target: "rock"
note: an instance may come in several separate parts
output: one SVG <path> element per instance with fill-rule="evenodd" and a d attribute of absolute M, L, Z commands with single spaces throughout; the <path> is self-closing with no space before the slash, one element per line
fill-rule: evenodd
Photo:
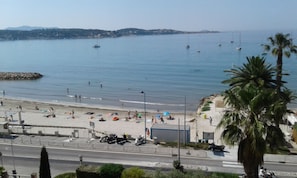
<path fill-rule="evenodd" d="M 0 72 L 0 80 L 35 80 L 40 78 L 44 76 L 43 75 L 39 73 L 31 72 Z"/>

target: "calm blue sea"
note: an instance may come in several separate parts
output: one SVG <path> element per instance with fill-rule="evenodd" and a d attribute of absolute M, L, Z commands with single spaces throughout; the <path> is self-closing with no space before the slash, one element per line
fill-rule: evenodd
<path fill-rule="evenodd" d="M 144 96 L 141 91 L 145 92 L 146 107 L 150 110 L 171 111 L 196 111 L 201 98 L 223 91 L 227 87 L 220 82 L 228 77 L 224 71 L 235 65 L 240 65 L 245 62 L 247 56 L 259 55 L 264 52 L 260 44 L 267 43 L 267 38 L 276 33 L 267 31 L 257 32 L 230 32 L 211 34 L 140 36 L 100 39 L 101 48 L 96 49 L 92 47 L 98 41 L 93 39 L 65 40 L 39 40 L 17 41 L 0 41 L 0 71 L 27 72 L 40 72 L 45 76 L 41 79 L 34 81 L 0 81 L 0 94 L 5 89 L 6 97 L 63 103 L 92 105 L 100 107 L 105 107 L 129 109 L 143 109 Z M 290 73 L 290 77 L 284 77 L 288 82 L 289 88 L 296 92 L 297 88 L 296 78 L 297 74 L 296 70 L 297 64 L 296 55 L 284 60 L 284 70 Z M 267 54 L 267 61 L 275 65 L 275 58 Z M 235 49 L 239 44 L 241 40 L 242 51 L 238 51 Z M 292 33 L 296 44 L 297 41 L 293 31 L 283 33 Z M 190 49 L 186 49 L 186 44 L 190 44 Z M 234 43 L 229 42 L 234 39 Z"/>

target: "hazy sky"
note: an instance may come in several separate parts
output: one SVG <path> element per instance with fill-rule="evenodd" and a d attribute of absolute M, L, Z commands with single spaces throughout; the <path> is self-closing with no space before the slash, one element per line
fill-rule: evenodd
<path fill-rule="evenodd" d="M 297 0 L 0 0 L 0 29 L 25 25 L 33 26 L 52 27 L 115 30 L 130 27 L 134 27 L 148 29 L 164 28 L 189 31 L 210 30 L 217 30 L 221 31 L 236 30 L 293 30 L 297 29 Z"/>

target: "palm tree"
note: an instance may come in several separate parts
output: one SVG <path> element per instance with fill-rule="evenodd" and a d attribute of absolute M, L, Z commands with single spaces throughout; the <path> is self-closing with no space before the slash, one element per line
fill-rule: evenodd
<path fill-rule="evenodd" d="M 227 111 L 224 115 L 218 126 L 225 128 L 221 135 L 225 143 L 232 145 L 238 144 L 238 162 L 242 163 L 247 176 L 251 178 L 258 177 L 258 169 L 261 164 L 263 164 L 263 157 L 266 150 L 266 143 L 272 143 L 276 139 L 283 140 L 283 134 L 277 135 L 281 138 L 277 138 L 275 134 L 279 130 L 275 127 L 274 120 L 275 115 L 274 111 L 278 109 L 279 103 L 276 102 L 278 98 L 275 94 L 276 83 L 273 79 L 275 73 L 275 69 L 269 65 L 265 63 L 265 59 L 262 57 L 256 56 L 258 57 L 247 57 L 248 62 L 241 67 L 237 67 L 227 71 L 232 77 L 222 82 L 229 85 L 230 88 L 224 92 L 224 99 L 227 105 L 231 106 L 231 110 Z M 269 132 L 269 128 L 274 131 Z M 274 108 L 270 106 L 275 106 Z"/>
<path fill-rule="evenodd" d="M 278 33 L 273 37 L 269 37 L 268 40 L 271 43 L 269 44 L 262 45 L 264 46 L 264 50 L 268 52 L 271 50 L 271 54 L 274 56 L 277 56 L 277 73 L 276 78 L 277 90 L 278 94 L 281 90 L 281 86 L 283 85 L 282 81 L 282 77 L 283 73 L 282 74 L 283 56 L 284 56 L 288 58 L 291 56 L 291 53 L 296 54 L 297 54 L 297 46 L 293 44 L 293 41 L 291 37 L 290 39 L 290 34 L 286 34 Z"/>
<path fill-rule="evenodd" d="M 274 117 L 275 123 L 277 128 L 281 122 L 283 117 L 287 112 L 287 104 L 291 102 L 291 101 L 296 98 L 292 95 L 292 92 L 285 88 L 282 92 L 282 88 L 285 82 L 281 80 L 283 75 L 284 75 L 282 70 L 283 62 L 283 56 L 290 58 L 291 54 L 297 54 L 297 47 L 293 42 L 292 38 L 290 38 L 290 34 L 286 34 L 278 33 L 273 37 L 269 37 L 268 40 L 270 44 L 266 44 L 262 46 L 264 46 L 264 50 L 268 52 L 269 52 L 270 50 L 272 55 L 277 57 L 276 68 L 276 93 L 278 96 L 277 102 L 275 102 L 279 104 L 277 105 L 272 106 Z M 273 145 L 271 146 L 275 147 L 278 145 Z M 281 130 L 278 127 L 277 130 Z M 274 135 L 278 135 L 276 134 L 274 133 Z"/>
<path fill-rule="evenodd" d="M 258 177 L 258 170 L 259 166 L 263 164 L 263 157 L 266 150 L 266 143 L 264 137 L 266 133 L 265 125 L 261 122 L 261 118 L 265 116 L 265 108 L 267 105 L 265 98 L 268 93 L 264 90 L 259 89 L 253 85 L 247 85 L 244 87 L 240 87 L 238 86 L 226 91 L 224 97 L 225 102 L 233 109 L 226 111 L 217 127 L 223 127 L 224 129 L 221 136 L 226 144 L 233 145 L 238 144 L 238 162 L 242 163 L 246 174 L 248 178 L 254 178 Z"/>
<path fill-rule="evenodd" d="M 260 87 L 269 88 L 275 88 L 276 86 L 276 81 L 272 79 L 275 74 L 275 68 L 273 68 L 270 64 L 266 64 L 265 61 L 265 57 L 253 56 L 251 57 L 247 57 L 248 62 L 241 67 L 237 67 L 224 71 L 231 74 L 231 78 L 223 81 L 222 83 L 227 84 L 232 88 L 233 87 L 240 86 L 242 87 L 248 84 L 252 84 L 256 85 Z"/>

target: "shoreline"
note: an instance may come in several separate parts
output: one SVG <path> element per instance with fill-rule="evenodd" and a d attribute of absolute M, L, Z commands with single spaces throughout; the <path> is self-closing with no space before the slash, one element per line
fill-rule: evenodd
<path fill-rule="evenodd" d="M 0 100 L 5 101 L 5 100 L 12 101 L 16 103 L 18 102 L 23 103 L 29 103 L 54 105 L 66 107 L 80 108 L 91 109 L 97 109 L 107 111 L 118 111 L 125 112 L 133 110 L 137 110 L 142 111 L 144 110 L 143 105 L 143 101 L 138 103 L 143 106 L 140 107 L 129 107 L 115 106 L 98 104 L 94 104 L 77 102 L 60 101 L 56 100 L 53 101 L 47 100 L 32 99 L 17 97 L 13 97 L 5 96 L 0 99 Z M 146 108 L 146 112 L 151 114 L 155 114 L 157 113 L 170 111 L 173 114 L 179 114 L 177 115 L 183 114 L 184 116 L 184 109 L 183 111 L 171 110 L 161 110 L 159 111 L 154 109 L 150 109 Z M 197 110 L 193 110 L 195 111 L 186 111 L 187 115 L 195 115 Z M 210 97 L 204 97 L 200 100 L 202 100 Z M 201 107 L 199 103 L 198 108 Z"/>

